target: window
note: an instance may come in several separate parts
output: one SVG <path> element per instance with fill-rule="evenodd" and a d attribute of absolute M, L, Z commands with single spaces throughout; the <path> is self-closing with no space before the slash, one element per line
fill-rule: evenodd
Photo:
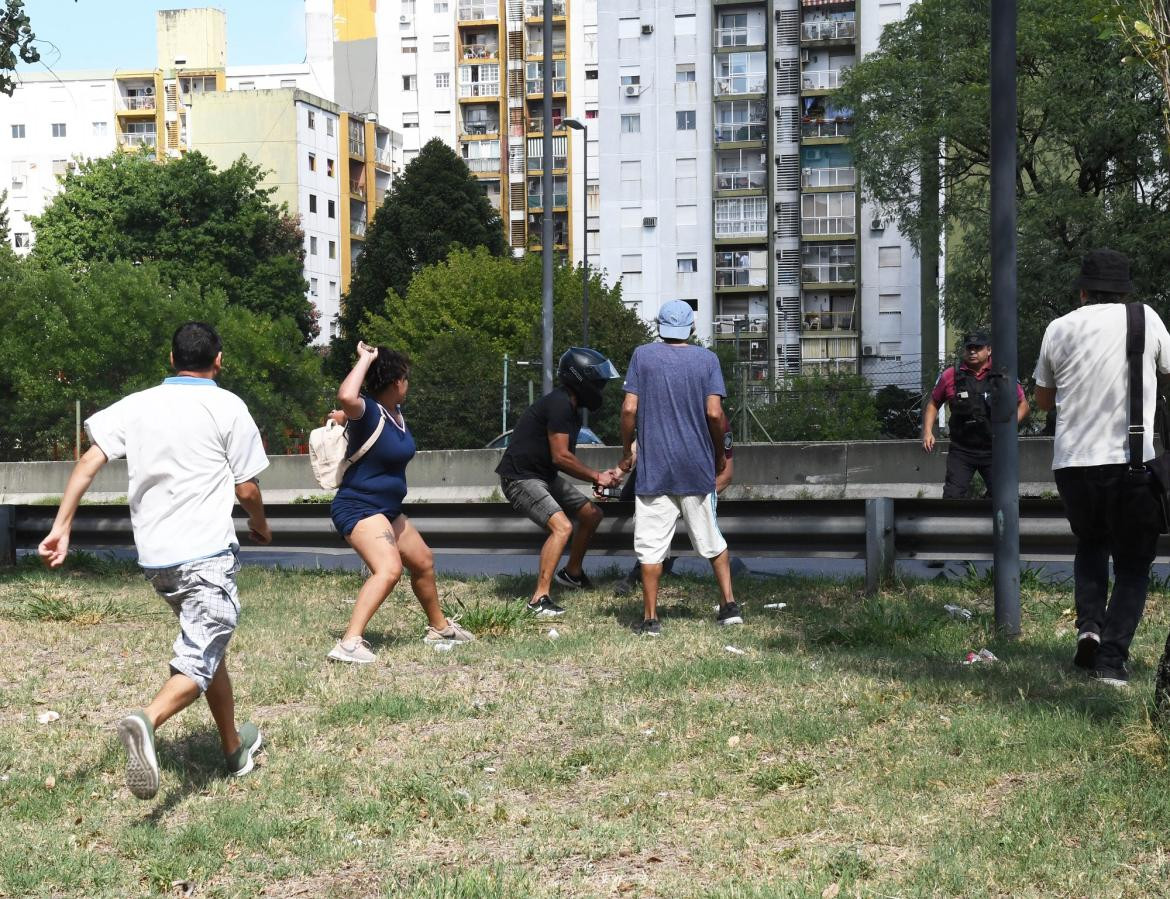
<path fill-rule="evenodd" d="M 310 278 L 310 288 L 309 292 L 311 296 L 316 297 L 318 294 L 318 278 Z"/>
<path fill-rule="evenodd" d="M 308 197 L 308 204 L 310 213 L 317 213 L 317 196 L 311 192 Z"/>
<path fill-rule="evenodd" d="M 641 203 L 641 162 L 637 160 L 623 160 L 620 164 L 620 199 L 625 203 Z"/>
<path fill-rule="evenodd" d="M 599 76 L 599 71 L 596 69 L 588 69 L 585 73 L 585 80 L 598 80 Z"/>
<path fill-rule="evenodd" d="M 308 165 L 309 171 L 316 171 L 316 154 L 309 151 L 308 156 Z"/>
<path fill-rule="evenodd" d="M 54 176 L 61 177 L 65 176 L 68 172 L 70 168 L 69 160 L 64 159 L 52 160 L 52 172 Z"/>
<path fill-rule="evenodd" d="M 327 158 L 327 169 L 326 167 L 327 176 L 331 178 L 335 176 L 335 160 L 331 158 Z"/>
<path fill-rule="evenodd" d="M 676 112 L 676 129 L 680 131 L 688 131 L 696 129 L 696 110 L 680 110 Z"/>
<path fill-rule="evenodd" d="M 310 255 L 317 255 L 317 250 L 318 240 L 316 236 L 310 236 L 309 241 L 309 249 Z"/>
<path fill-rule="evenodd" d="M 621 115 L 620 120 L 622 133 L 640 133 L 640 115 L 636 114 L 630 114 L 628 115 Z"/>
<path fill-rule="evenodd" d="M 337 298 L 337 281 L 329 281 L 329 294 L 330 298 Z"/>
<path fill-rule="evenodd" d="M 22 139 L 26 137 L 25 124 L 13 124 L 11 127 L 11 135 L 13 139 Z"/>
<path fill-rule="evenodd" d="M 697 257 L 678 257 L 676 261 L 677 269 L 678 273 L 696 273 L 698 270 Z"/>
<path fill-rule="evenodd" d="M 620 82 L 621 86 L 636 86 L 640 84 L 640 72 L 637 66 L 632 68 L 623 68 L 620 75 Z"/>
<path fill-rule="evenodd" d="M 327 116 L 326 120 L 326 132 L 328 136 L 333 136 L 335 132 L 334 131 L 335 126 L 333 118 Z"/>
<path fill-rule="evenodd" d="M 311 130 L 315 130 L 315 114 L 313 110 L 307 110 L 307 127 Z"/>
<path fill-rule="evenodd" d="M 449 10 L 449 5 L 448 0 L 435 0 L 433 7 L 434 13 L 447 13 Z"/>
<path fill-rule="evenodd" d="M 243 90 L 255 90 L 255 81 L 241 81 L 238 86 L 238 89 Z"/>
<path fill-rule="evenodd" d="M 67 136 L 67 130 L 66 123 L 53 123 L 51 126 L 52 137 L 57 138 L 63 138 Z"/>
<path fill-rule="evenodd" d="M 417 90 L 417 76 L 413 74 L 402 76 L 403 86 L 403 91 L 410 92 Z"/>
<path fill-rule="evenodd" d="M 402 116 L 402 126 L 404 129 L 411 128 L 418 128 L 419 124 L 418 113 L 414 112 L 404 112 Z"/>
<path fill-rule="evenodd" d="M 400 51 L 404 54 L 417 54 L 417 38 L 413 37 L 403 37 Z"/>
<path fill-rule="evenodd" d="M 331 239 L 328 243 L 328 259 L 336 259 L 336 242 Z"/>
<path fill-rule="evenodd" d="M 30 236 L 30 232 L 16 232 L 14 235 L 14 247 L 19 248 L 26 248 L 31 246 Z"/>
<path fill-rule="evenodd" d="M 96 137 L 103 137 L 107 135 L 108 131 L 108 123 L 104 121 L 96 121 L 92 123 L 92 134 Z"/>
<path fill-rule="evenodd" d="M 887 246 L 878 248 L 878 267 L 900 267 L 901 263 L 900 246 Z"/>
<path fill-rule="evenodd" d="M 445 89 L 450 87 L 450 78 L 448 72 L 440 72 L 435 74 L 435 88 Z"/>
<path fill-rule="evenodd" d="M 449 53 L 451 48 L 449 36 L 439 36 L 434 39 L 433 46 L 434 53 Z"/>
<path fill-rule="evenodd" d="M 329 199 L 327 202 L 327 216 L 332 219 L 336 217 L 336 205 L 334 199 Z"/>
<path fill-rule="evenodd" d="M 594 108 L 586 110 L 585 118 L 590 119 L 598 119 L 598 109 Z"/>
<path fill-rule="evenodd" d="M 623 287 L 632 291 L 636 291 L 642 289 L 642 258 L 641 253 L 621 256 L 622 271 L 621 280 Z"/>
<path fill-rule="evenodd" d="M 687 64 L 680 64 L 676 66 L 676 83 L 692 83 L 696 81 L 695 66 L 692 62 Z"/>

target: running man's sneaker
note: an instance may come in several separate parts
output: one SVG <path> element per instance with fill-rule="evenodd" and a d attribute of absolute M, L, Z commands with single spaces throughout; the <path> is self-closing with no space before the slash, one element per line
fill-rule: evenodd
<path fill-rule="evenodd" d="M 636 635 L 646 637 L 660 637 L 662 632 L 660 624 L 657 619 L 648 619 L 634 625 L 633 630 Z"/>
<path fill-rule="evenodd" d="M 261 747 L 262 741 L 262 735 L 257 726 L 250 722 L 245 722 L 239 729 L 238 733 L 241 741 L 240 747 L 230 755 L 224 756 L 229 773 L 236 777 L 242 777 L 254 769 L 254 757 Z"/>
<path fill-rule="evenodd" d="M 1073 665 L 1079 668 L 1091 671 L 1095 666 L 1096 657 L 1100 644 L 1100 635 L 1090 631 L 1083 631 L 1078 635 L 1076 651 L 1073 660 Z"/>
<path fill-rule="evenodd" d="M 564 614 L 565 609 L 552 601 L 547 594 L 540 597 L 536 603 L 528 602 L 526 605 L 527 610 L 536 617 L 544 618 L 547 617 L 556 617 Z"/>
<path fill-rule="evenodd" d="M 458 624 L 456 619 L 449 618 L 447 627 L 441 630 L 429 625 L 423 640 L 426 643 L 459 642 L 470 642 L 476 639 L 475 635 Z"/>
<path fill-rule="evenodd" d="M 717 615 L 717 623 L 723 626 L 743 624 L 742 612 L 737 602 L 733 601 L 719 607 Z"/>
<path fill-rule="evenodd" d="M 587 575 L 583 571 L 577 575 L 573 575 L 568 572 L 566 567 L 562 567 L 554 576 L 555 581 L 564 586 L 574 589 L 592 589 L 594 585 Z"/>
<path fill-rule="evenodd" d="M 342 662 L 358 664 L 368 664 L 374 661 L 375 657 L 368 642 L 362 638 L 357 637 L 339 641 L 336 645 L 328 654 L 328 659 Z"/>
<path fill-rule="evenodd" d="M 1129 685 L 1129 675 L 1127 670 L 1123 667 L 1118 668 L 1098 667 L 1089 672 L 1089 677 L 1103 684 L 1120 689 L 1126 689 Z"/>
<path fill-rule="evenodd" d="M 149 799 L 155 796 L 159 788 L 159 771 L 155 749 L 154 728 L 144 712 L 135 712 L 120 720 L 117 725 L 117 733 L 127 753 L 126 783 L 132 794 L 141 799 Z"/>

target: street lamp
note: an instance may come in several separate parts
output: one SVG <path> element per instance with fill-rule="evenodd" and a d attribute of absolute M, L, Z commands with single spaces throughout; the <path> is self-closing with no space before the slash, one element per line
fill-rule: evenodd
<path fill-rule="evenodd" d="M 584 188 L 582 201 L 583 211 L 582 219 L 583 225 L 582 236 L 583 284 L 583 328 L 582 346 L 589 346 L 589 311 L 588 298 L 589 274 L 587 231 L 588 227 L 588 171 L 587 167 L 588 145 L 588 128 L 586 124 L 576 118 L 567 118 L 562 120 L 562 125 L 583 132 L 583 154 L 582 167 Z"/>

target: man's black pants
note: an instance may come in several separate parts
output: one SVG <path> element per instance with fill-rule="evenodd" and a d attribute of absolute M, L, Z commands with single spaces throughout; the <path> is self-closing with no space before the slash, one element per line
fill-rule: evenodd
<path fill-rule="evenodd" d="M 952 441 L 949 446 L 946 463 L 946 474 L 943 491 L 943 498 L 966 498 L 974 475 L 976 471 L 980 473 L 990 493 L 991 486 L 992 450 L 971 450 L 960 447 Z"/>
<path fill-rule="evenodd" d="M 1110 465 L 1061 468 L 1054 472 L 1056 484 L 1077 543 L 1074 570 L 1074 582 L 1077 630 L 1095 632 L 1101 638 L 1096 665 L 1101 668 L 1121 668 L 1128 658 L 1129 648 L 1142 615 L 1147 596 L 1150 567 L 1155 556 L 1160 527 L 1160 510 L 1148 484 L 1131 480 L 1126 463 Z M 1114 588 L 1107 604 L 1109 558 L 1113 556 Z"/>

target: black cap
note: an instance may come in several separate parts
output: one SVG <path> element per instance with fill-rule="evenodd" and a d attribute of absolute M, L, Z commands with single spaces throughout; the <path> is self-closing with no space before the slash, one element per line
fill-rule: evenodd
<path fill-rule="evenodd" d="M 1080 276 L 1075 286 L 1080 289 L 1110 293 L 1131 293 L 1134 289 L 1130 274 L 1130 261 L 1124 254 L 1107 248 L 1089 251 L 1083 258 Z"/>
<path fill-rule="evenodd" d="M 989 332 L 982 330 L 974 330 L 965 334 L 963 338 L 962 344 L 964 348 L 972 346 L 987 346 L 991 345 L 991 341 Z"/>

